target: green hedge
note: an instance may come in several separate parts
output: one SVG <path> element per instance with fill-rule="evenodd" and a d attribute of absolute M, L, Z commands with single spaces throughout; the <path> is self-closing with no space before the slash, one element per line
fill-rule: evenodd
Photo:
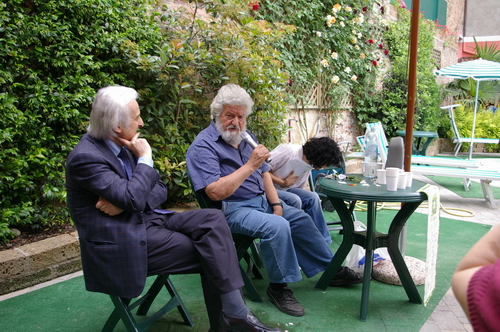
<path fill-rule="evenodd" d="M 0 125 L 0 160 L 0 190 L 2 194 L 0 232 L 0 242 L 10 235 L 6 226 L 41 229 L 67 222 L 69 218 L 65 204 L 64 175 L 64 164 L 66 157 L 84 130 L 92 98 L 97 88 L 112 84 L 134 85 L 137 68 L 129 59 L 136 54 L 129 54 L 129 49 L 122 47 L 125 42 L 135 42 L 138 49 L 149 50 L 161 39 L 156 23 L 148 16 L 144 15 L 143 1 L 96 1 L 78 0 L 56 1 L 32 1 L 8 0 L 1 3 L 0 20 L 0 98 L 4 110 L 3 120 Z"/>
<path fill-rule="evenodd" d="M 285 32 L 270 28 L 252 18 L 252 9 L 236 1 L 222 5 L 208 2 L 208 11 L 218 15 L 218 23 L 203 21 L 196 16 L 149 6 L 149 1 L 79 0 L 54 1 L 48 0 L 8 0 L 0 4 L 0 99 L 4 112 L 0 128 L 0 190 L 2 197 L 0 217 L 0 244 L 12 237 L 9 226 L 24 230 L 45 229 L 71 221 L 65 204 L 64 165 L 67 155 L 85 131 L 88 115 L 95 91 L 101 87 L 116 84 L 131 86 L 138 90 L 146 127 L 142 132 L 152 143 L 157 167 L 168 184 L 170 204 L 194 199 L 187 180 L 184 158 L 188 146 L 198 132 L 209 123 L 208 106 L 216 90 L 227 82 L 237 83 L 247 88 L 256 101 L 257 110 L 249 125 L 263 143 L 273 146 L 279 142 L 284 129 L 282 123 L 286 103 L 283 91 L 286 80 L 275 60 L 274 50 L 268 46 L 270 40 Z"/>

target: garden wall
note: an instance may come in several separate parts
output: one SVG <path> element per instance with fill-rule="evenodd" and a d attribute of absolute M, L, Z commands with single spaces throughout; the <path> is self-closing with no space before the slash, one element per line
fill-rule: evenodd
<path fill-rule="evenodd" d="M 33 286 L 46 281 L 81 270 L 80 251 L 77 233 L 73 233 L 56 236 L 8 250 L 0 251 L 0 295 L 13 292 L 22 289 Z"/>

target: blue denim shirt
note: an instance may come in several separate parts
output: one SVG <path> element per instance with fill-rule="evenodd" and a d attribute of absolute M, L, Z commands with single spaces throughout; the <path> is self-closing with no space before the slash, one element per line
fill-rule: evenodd
<path fill-rule="evenodd" d="M 242 141 L 237 149 L 224 141 L 217 129 L 213 120 L 210 125 L 198 134 L 194 141 L 188 149 L 186 158 L 188 169 L 195 191 L 202 189 L 221 178 L 234 172 L 246 163 L 249 159 L 253 149 L 246 141 Z M 264 193 L 264 188 L 262 174 L 270 169 L 265 161 L 258 169 L 251 174 L 233 194 L 223 201 L 243 201 Z M 256 142 L 255 136 L 249 132 Z"/>

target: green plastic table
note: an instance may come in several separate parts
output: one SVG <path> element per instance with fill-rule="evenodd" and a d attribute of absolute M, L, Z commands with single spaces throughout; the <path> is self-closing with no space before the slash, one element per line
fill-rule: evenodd
<path fill-rule="evenodd" d="M 369 186 L 363 186 L 359 183 L 355 183 L 351 181 L 341 181 L 333 179 L 323 178 L 318 180 L 319 192 L 324 193 L 333 204 L 341 220 L 343 228 L 343 239 L 341 244 L 328 266 L 316 284 L 315 289 L 325 290 L 329 283 L 340 267 L 355 243 L 366 249 L 366 262 L 372 262 L 374 250 L 380 247 L 387 247 L 392 261 L 409 299 L 413 303 L 422 303 L 422 299 L 415 285 L 399 248 L 399 238 L 403 227 L 410 216 L 427 197 L 425 193 L 416 191 L 426 184 L 420 181 L 413 180 L 412 187 L 391 192 L 387 191 L 386 185 L 375 186 L 372 179 L 365 179 Z M 387 234 L 376 231 L 376 202 L 399 202 L 404 203 L 392 221 Z M 367 230 L 362 232 L 354 231 L 354 224 L 353 215 L 346 205 L 345 201 L 359 201 L 367 201 Z M 366 321 L 368 310 L 369 291 L 373 264 L 365 264 L 362 293 L 360 316 L 360 321 Z M 362 174 L 355 177 L 362 178 Z"/>
<path fill-rule="evenodd" d="M 426 155 L 426 151 L 433 139 L 438 137 L 438 134 L 436 132 L 420 131 L 413 131 L 413 138 L 416 139 L 416 144 L 413 144 L 412 153 L 412 154 L 417 155 L 421 155 L 425 156 Z M 401 130 L 396 132 L 396 135 L 405 138 L 406 134 L 406 130 Z M 426 138 L 425 142 L 421 142 L 425 138 Z"/>

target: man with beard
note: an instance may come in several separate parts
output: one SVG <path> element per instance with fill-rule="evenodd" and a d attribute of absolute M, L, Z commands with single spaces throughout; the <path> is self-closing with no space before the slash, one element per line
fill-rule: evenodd
<path fill-rule="evenodd" d="M 242 141 L 240 134 L 246 131 L 246 119 L 252 113 L 253 102 L 248 93 L 238 85 L 228 84 L 221 88 L 211 104 L 211 115 L 213 120 L 209 126 L 199 133 L 187 152 L 187 165 L 195 191 L 204 190 L 210 199 L 222 202 L 222 211 L 225 215 L 232 232 L 260 239 L 260 248 L 270 283 L 267 293 L 271 301 L 281 311 L 292 316 L 301 316 L 306 313 L 286 283 L 301 281 L 301 269 L 307 277 L 311 277 L 325 270 L 333 255 L 311 218 L 304 211 L 287 205 L 280 200 L 269 172 L 271 167 L 264 161 L 270 157 L 269 151 L 262 144 L 254 148 L 246 141 Z M 334 278 L 345 283 L 352 283 L 343 267 Z"/>

